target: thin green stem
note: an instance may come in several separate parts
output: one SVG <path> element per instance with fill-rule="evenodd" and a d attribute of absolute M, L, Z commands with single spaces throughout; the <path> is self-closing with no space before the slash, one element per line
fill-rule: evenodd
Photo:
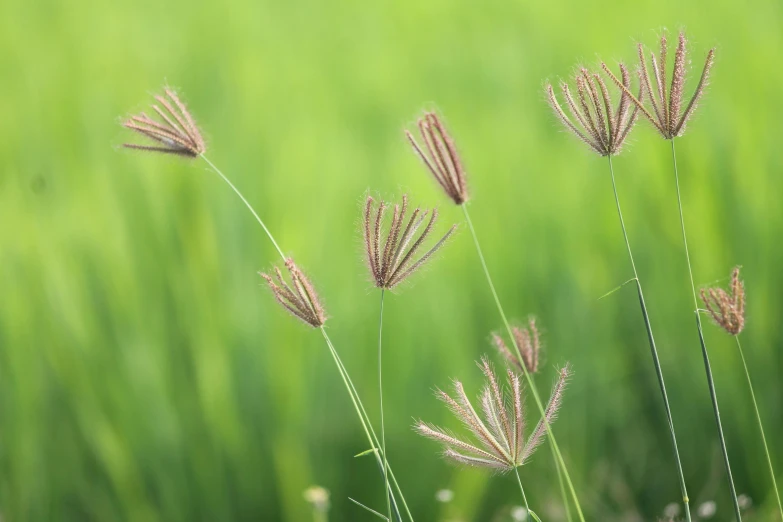
<path fill-rule="evenodd" d="M 385 478 L 387 470 L 410 521 L 413 522 L 413 518 L 394 474 L 385 457 L 381 458 L 380 443 L 372 427 L 370 420 L 348 373 L 325 330 L 322 325 L 321 330 L 331 354 L 336 364 L 353 404 L 380 468 L 384 473 Z M 202 153 L 201 158 L 209 165 L 211 169 L 223 179 L 242 201 L 260 225 L 282 259 L 286 262 L 286 257 L 269 230 L 256 212 L 247 200 L 231 181 Z M 400 519 L 399 510 L 396 499 L 386 478 L 386 485 L 388 496 L 398 520 Z"/>
<path fill-rule="evenodd" d="M 609 167 L 616 206 L 628 255 L 636 283 L 639 302 L 647 333 L 651 354 L 656 372 L 659 386 L 663 400 L 678 474 L 679 483 L 685 508 L 687 520 L 691 520 L 689 505 L 689 499 L 687 491 L 675 433 L 672 415 L 661 366 L 641 285 L 635 264 L 620 204 L 615 178 L 611 156 L 609 156 Z"/>
<path fill-rule="evenodd" d="M 350 397 L 355 410 L 359 418 L 366 436 L 375 456 L 381 471 L 389 467 L 384 465 L 384 461 L 381 455 L 378 442 L 369 420 L 353 385 L 340 359 L 338 354 L 326 332 L 322 325 L 321 330 L 331 354 L 337 366 Z M 394 504 L 394 510 L 397 515 L 397 519 L 400 520 L 399 511 L 396 505 L 396 500 L 390 488 L 386 489 L 390 504 Z"/>
<path fill-rule="evenodd" d="M 671 148 L 681 229 L 686 259 L 689 275 L 696 318 L 696 322 L 706 375 L 722 452 L 736 517 L 738 522 L 742 521 L 739 503 L 733 478 L 724 435 L 712 371 L 703 334 L 701 318 L 698 308 L 698 302 L 687 242 L 677 165 L 674 140 L 670 139 Z"/>
<path fill-rule="evenodd" d="M 520 490 L 527 512 L 538 522 L 540 522 L 539 517 L 530 509 L 529 505 L 522 483 L 521 478 L 519 474 L 518 467 L 515 467 L 514 469 Z"/>
<path fill-rule="evenodd" d="M 553 459 L 556 465 L 555 468 L 556 469 L 561 497 L 563 501 L 566 517 L 567 522 L 572 522 L 572 517 L 564 482 L 562 472 L 559 465 L 557 465 L 557 456 L 554 450 L 554 447 L 550 445 L 550 448 L 552 453 Z"/>
<path fill-rule="evenodd" d="M 385 491 L 389 491 L 388 463 L 387 456 L 385 430 L 383 400 L 382 369 L 382 346 L 383 314 L 385 289 L 382 288 L 380 294 L 379 332 L 378 335 L 378 380 L 379 392 L 380 412 L 381 440 L 383 459 L 383 466 L 385 486 Z M 387 503 L 388 519 L 391 520 L 391 502 L 387 494 Z"/>
<path fill-rule="evenodd" d="M 265 224 L 250 204 L 238 189 L 203 153 L 201 157 L 212 169 L 216 173 L 223 179 L 236 194 L 246 206 L 261 226 L 283 260 L 285 261 L 286 257 Z"/>
<path fill-rule="evenodd" d="M 522 370 L 539 411 L 556 456 L 556 463 L 562 470 L 580 521 L 585 521 L 580 503 L 558 445 L 552 431 L 550 424 L 547 420 L 545 410 L 534 382 L 532 378 L 524 365 L 522 365 Z M 467 208 L 467 203 L 461 205 L 467 223 L 472 235 L 476 250 L 478 255 L 497 308 L 509 336 L 520 360 L 523 360 L 520 350 L 517 344 L 493 283 L 478 239 Z"/>
<path fill-rule="evenodd" d="M 375 454 L 380 466 L 383 467 L 383 462 L 380 456 L 380 443 L 357 391 L 338 353 L 334 347 L 323 326 L 322 325 L 321 330 L 346 385 L 354 405 L 363 427 L 368 435 L 371 448 Z M 399 497 L 403 507 L 410 522 L 415 522 L 403 495 L 400 487 L 391 465 L 387 465 L 390 479 Z M 396 500 L 392 495 L 391 500 L 394 504 L 395 511 L 397 509 Z M 389 489 L 389 494 L 392 494 L 391 489 Z"/>
<path fill-rule="evenodd" d="M 777 484 L 774 470 L 760 414 L 751 378 L 742 347 L 738 335 L 735 338 L 740 356 L 742 361 L 750 392 L 763 444 L 772 482 L 778 506 L 781 516 L 781 520 L 783 520 L 783 506 Z"/>

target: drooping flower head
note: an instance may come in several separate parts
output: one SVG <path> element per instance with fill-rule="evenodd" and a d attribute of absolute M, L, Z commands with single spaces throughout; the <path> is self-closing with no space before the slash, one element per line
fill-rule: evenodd
<path fill-rule="evenodd" d="M 621 150 L 630 132 L 637 120 L 637 107 L 631 108 L 632 102 L 629 93 L 631 87 L 630 76 L 625 65 L 620 65 L 622 81 L 625 90 L 621 90 L 619 103 L 613 108 L 610 92 L 600 76 L 582 67 L 574 79 L 578 101 L 575 100 L 567 83 L 561 82 L 560 88 L 571 117 L 566 114 L 559 102 L 551 84 L 546 86 L 549 103 L 558 118 L 565 127 L 593 150 L 602 156 L 617 155 Z M 637 97 L 642 98 L 641 88 Z"/>
<path fill-rule="evenodd" d="M 414 150 L 446 194 L 458 205 L 465 203 L 469 199 L 466 180 L 466 173 L 453 140 L 435 112 L 427 112 L 418 120 L 417 124 L 421 138 L 424 144 L 423 149 L 418 143 L 411 132 L 406 130 L 405 133 Z"/>
<path fill-rule="evenodd" d="M 568 365 L 561 369 L 545 411 L 545 417 L 538 422 L 529 438 L 525 439 L 525 420 L 522 387 L 519 377 L 511 370 L 506 371 L 510 390 L 503 390 L 489 362 L 484 357 L 479 365 L 488 381 L 479 398 L 483 418 L 473 407 L 459 381 L 454 382 L 456 398 L 438 389 L 437 395 L 461 421 L 475 438 L 475 442 L 463 440 L 451 435 L 444 429 L 419 421 L 414 428 L 418 433 L 443 444 L 445 457 L 457 463 L 503 471 L 509 471 L 526 463 L 535 450 L 543 441 L 547 432 L 547 424 L 551 425 L 556 418 L 570 371 Z"/>
<path fill-rule="evenodd" d="M 150 106 L 160 119 L 153 119 L 144 112 L 132 116 L 123 122 L 123 126 L 134 131 L 151 140 L 154 144 L 137 144 L 127 143 L 123 144 L 125 148 L 179 155 L 194 158 L 205 152 L 206 146 L 199 129 L 187 108 L 173 89 L 166 87 L 164 91 L 165 95 L 156 95 L 155 99 L 158 103 Z"/>
<path fill-rule="evenodd" d="M 663 138 L 670 139 L 681 136 L 684 132 L 687 124 L 703 95 L 714 60 L 715 49 L 710 49 L 705 60 L 700 79 L 684 110 L 683 109 L 687 62 L 686 38 L 684 33 L 680 31 L 674 59 L 671 82 L 667 89 L 667 80 L 666 76 L 668 43 L 665 32 L 661 37 L 660 46 L 660 53 L 657 58 L 654 52 L 650 53 L 652 76 L 650 75 L 643 45 L 639 42 L 638 51 L 642 88 L 647 95 L 649 107 L 645 106 L 641 97 L 635 97 L 610 70 L 606 64 L 602 63 L 603 69 L 615 84 L 632 97 L 632 101 L 653 125 Z"/>
<path fill-rule="evenodd" d="M 735 267 L 732 272 L 728 291 L 721 288 L 707 288 L 700 291 L 701 298 L 716 324 L 722 328 L 728 333 L 735 336 L 740 334 L 744 327 L 745 321 L 745 294 L 744 285 L 739 277 L 740 267 Z"/>
<path fill-rule="evenodd" d="M 327 317 L 319 297 L 310 281 L 297 266 L 291 258 L 286 260 L 285 265 L 290 275 L 291 285 L 286 282 L 279 267 L 274 268 L 275 275 L 273 277 L 265 273 L 259 273 L 266 281 L 269 287 L 279 304 L 295 317 L 315 328 L 322 326 L 325 322 Z"/>
<path fill-rule="evenodd" d="M 384 224 L 384 215 L 389 203 L 380 200 L 375 210 L 375 200 L 369 196 L 366 201 L 364 213 L 364 237 L 366 262 L 373 278 L 373 282 L 378 288 L 391 289 L 406 279 L 423 266 L 447 240 L 456 229 L 456 225 L 452 226 L 447 233 L 428 250 L 417 258 L 416 254 L 421 248 L 436 223 L 438 214 L 436 209 L 422 211 L 417 207 L 407 218 L 408 196 L 403 194 L 402 203 L 394 205 L 392 218 L 387 230 Z M 426 220 L 426 225 L 422 228 Z"/>
<path fill-rule="evenodd" d="M 507 345 L 502 335 L 496 332 L 492 332 L 492 340 L 499 353 L 504 357 L 508 364 L 520 372 L 523 372 L 523 367 L 531 374 L 539 373 L 540 365 L 540 354 L 541 348 L 540 333 L 537 327 L 535 317 L 529 317 L 527 327 L 512 326 L 513 341 L 519 349 L 519 356 L 515 349 L 510 349 Z"/>

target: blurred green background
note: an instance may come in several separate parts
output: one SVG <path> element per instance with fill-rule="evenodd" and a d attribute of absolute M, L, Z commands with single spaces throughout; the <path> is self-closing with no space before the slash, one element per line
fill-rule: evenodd
<path fill-rule="evenodd" d="M 556 431 L 590 520 L 653 521 L 679 496 L 668 436 L 636 297 L 631 285 L 599 302 L 599 297 L 631 276 L 613 203 L 606 163 L 562 131 L 544 101 L 543 82 L 567 77 L 578 63 L 634 59 L 637 39 L 654 45 L 660 28 L 688 29 L 695 69 L 710 46 L 719 47 L 711 86 L 685 137 L 677 141 L 685 207 L 697 285 L 726 279 L 732 266 L 743 265 L 748 295 L 748 322 L 743 338 L 777 468 L 783 474 L 782 230 L 783 112 L 783 4 L 775 1 L 508 2 L 386 1 L 69 2 L 9 0 L 0 5 L 0 515 L 4 521 L 308 521 L 313 516 L 302 492 L 315 483 L 332 491 L 331 520 L 373 520 L 346 500 L 350 496 L 383 510 L 380 482 L 372 460 L 352 458 L 367 446 L 321 336 L 284 315 L 255 274 L 278 260 L 270 244 L 245 208 L 203 162 L 125 152 L 118 145 L 133 138 L 118 125 L 122 116 L 147 106 L 152 92 L 167 82 L 179 88 L 209 140 L 209 155 L 245 193 L 283 245 L 312 276 L 332 316 L 327 326 L 373 416 L 377 419 L 376 348 L 378 297 L 360 260 L 359 204 L 368 189 L 390 198 L 408 191 L 416 202 L 442 207 L 443 225 L 461 220 L 410 151 L 401 133 L 425 107 L 444 113 L 469 171 L 474 220 L 507 312 L 519 321 L 534 312 L 546 330 L 546 368 L 539 385 L 547 389 L 557 366 L 569 360 L 576 371 Z M 463 229 L 425 273 L 385 302 L 386 416 L 389 455 L 418 521 L 502 521 L 520 500 L 513 478 L 454 468 L 438 458 L 438 446 L 410 431 L 414 417 L 456 428 L 457 423 L 430 393 L 458 376 L 476 394 L 482 379 L 473 361 L 490 350 L 488 332 L 501 326 L 467 231 Z M 626 219 L 659 345 L 693 506 L 715 500 L 718 520 L 733 519 L 693 319 L 680 235 L 668 145 L 643 121 L 615 165 Z M 706 330 L 738 490 L 750 497 L 757 520 L 773 520 L 775 505 L 734 340 L 709 324 Z M 522 470 L 529 497 L 547 521 L 564 520 L 547 448 Z M 440 488 L 455 492 L 450 504 L 435 501 Z"/>

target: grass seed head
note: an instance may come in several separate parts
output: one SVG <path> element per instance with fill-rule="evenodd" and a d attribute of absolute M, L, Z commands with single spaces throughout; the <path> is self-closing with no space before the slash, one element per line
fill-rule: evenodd
<path fill-rule="evenodd" d="M 718 287 L 701 289 L 700 294 L 707 310 L 713 318 L 714 322 L 728 333 L 735 336 L 740 334 L 744 328 L 745 322 L 745 295 L 744 284 L 739 277 L 740 267 L 735 267 L 732 272 L 728 291 Z"/>
<path fill-rule="evenodd" d="M 703 95 L 709 79 L 709 75 L 714 62 L 715 49 L 710 49 L 707 54 L 699 81 L 684 110 L 686 71 L 688 63 L 687 50 L 687 40 L 684 33 L 680 31 L 673 63 L 671 83 L 667 86 L 666 74 L 668 41 L 665 33 L 661 36 L 659 56 L 650 51 L 649 69 L 644 47 L 640 42 L 637 47 L 642 90 L 639 96 L 634 96 L 618 77 L 613 74 L 606 64 L 602 62 L 602 67 L 610 79 L 628 95 L 634 104 L 653 125 L 663 138 L 672 139 L 683 135 L 687 124 Z M 649 105 L 645 104 L 642 96 L 645 92 Z"/>
<path fill-rule="evenodd" d="M 492 334 L 492 341 L 497 350 L 510 366 L 521 373 L 524 367 L 531 375 L 539 372 L 540 368 L 540 356 L 541 348 L 540 333 L 537 327 L 535 317 L 529 317 L 527 327 L 520 327 L 516 326 L 512 327 L 513 341 L 521 354 L 521 359 L 515 350 L 509 348 L 501 334 L 494 332 Z"/>
<path fill-rule="evenodd" d="M 163 95 L 156 95 L 155 99 L 158 103 L 151 106 L 158 118 L 154 119 L 144 112 L 131 116 L 123 122 L 123 126 L 134 131 L 150 140 L 152 144 L 139 144 L 127 143 L 123 144 L 125 148 L 176 155 L 194 158 L 205 152 L 206 147 L 200 131 L 188 109 L 173 89 L 166 87 Z"/>
<path fill-rule="evenodd" d="M 424 147 L 422 148 L 416 140 L 411 132 L 405 131 L 406 136 L 416 153 L 446 194 L 453 200 L 455 204 L 460 205 L 468 201 L 468 193 L 466 181 L 466 173 L 453 140 L 435 112 L 427 112 L 418 120 L 417 125 Z"/>
<path fill-rule="evenodd" d="M 574 77 L 577 99 L 575 99 L 568 84 L 562 81 L 560 85 L 561 94 L 568 110 L 567 114 L 550 83 L 546 87 L 548 101 L 556 116 L 566 129 L 578 138 L 592 150 L 602 156 L 618 155 L 635 123 L 638 115 L 636 107 L 629 111 L 631 97 L 628 93 L 631 88 L 630 76 L 625 66 L 620 63 L 621 83 L 625 89 L 620 91 L 620 98 L 616 108 L 612 107 L 612 97 L 606 85 L 600 76 L 582 67 Z M 640 89 L 638 97 L 643 96 Z"/>
<path fill-rule="evenodd" d="M 469 431 L 475 441 L 461 439 L 436 426 L 420 421 L 413 428 L 421 435 L 441 443 L 444 447 L 444 457 L 456 463 L 507 472 L 526 463 L 535 450 L 543 441 L 547 432 L 546 423 L 551 424 L 556 418 L 570 372 L 568 365 L 560 371 L 545 411 L 545 419 L 540 420 L 529 437 L 525 439 L 525 416 L 521 382 L 519 376 L 511 370 L 507 370 L 507 389 L 503 389 L 489 361 L 485 357 L 478 364 L 488 381 L 479 397 L 481 415 L 476 411 L 465 393 L 463 385 L 458 381 L 454 382 L 454 397 L 440 390 L 435 393 L 448 407 Z"/>
<path fill-rule="evenodd" d="M 443 237 L 424 253 L 417 257 L 417 253 L 433 230 L 438 214 L 436 209 L 422 211 L 417 207 L 407 218 L 408 204 L 408 195 L 403 195 L 402 202 L 394 205 L 391 221 L 388 227 L 384 226 L 384 214 L 390 203 L 381 201 L 376 204 L 374 198 L 367 196 L 363 217 L 363 231 L 366 261 L 376 288 L 392 289 L 412 275 L 431 259 L 456 229 L 456 225 L 452 226 Z"/>
<path fill-rule="evenodd" d="M 319 297 L 310 281 L 298 267 L 290 257 L 284 264 L 289 273 L 291 284 L 287 283 L 278 267 L 274 267 L 274 276 L 264 273 L 259 273 L 266 281 L 278 303 L 294 316 L 302 321 L 315 328 L 321 327 L 326 321 L 327 317 Z"/>

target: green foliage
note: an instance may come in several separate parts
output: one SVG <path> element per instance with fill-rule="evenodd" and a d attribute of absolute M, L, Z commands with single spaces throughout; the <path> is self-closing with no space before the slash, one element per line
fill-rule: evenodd
<path fill-rule="evenodd" d="M 403 140 L 402 128 L 433 102 L 443 112 L 465 160 L 472 190 L 471 212 L 507 313 L 521 320 L 535 312 L 546 329 L 546 367 L 540 387 L 552 381 L 553 367 L 570 360 L 576 372 L 555 431 L 590 520 L 613 520 L 637 511 L 650 521 L 679 496 L 662 406 L 632 285 L 597 299 L 631 277 L 613 203 L 607 164 L 561 131 L 544 100 L 542 80 L 568 76 L 578 59 L 635 59 L 634 37 L 654 45 L 657 27 L 687 27 L 695 57 L 718 45 L 712 84 L 685 136 L 676 145 L 696 284 L 710 284 L 741 264 L 748 294 L 748 321 L 743 341 L 776 467 L 783 470 L 782 297 L 783 156 L 780 152 L 783 68 L 783 6 L 778 2 L 554 2 L 357 1 L 71 2 L 0 2 L 0 512 L 4 520 L 102 521 L 309 520 L 313 516 L 301 493 L 314 482 L 331 490 L 332 520 L 357 520 L 366 515 L 347 496 L 378 509 L 385 502 L 374 459 L 351 458 L 368 447 L 321 336 L 281 313 L 255 273 L 277 261 L 277 254 L 246 209 L 203 163 L 117 150 L 127 137 L 117 118 L 148 103 L 147 94 L 167 81 L 180 89 L 207 136 L 210 156 L 243 191 L 281 243 L 314 280 L 332 317 L 327 326 L 372 416 L 377 414 L 375 359 L 377 300 L 360 259 L 359 204 L 368 188 L 388 197 L 408 190 L 414 203 L 441 206 L 443 222 L 460 222 L 462 213 L 442 196 Z M 468 233 L 461 231 L 427 270 L 386 301 L 384 387 L 388 454 L 418 520 L 490 520 L 519 502 L 513 479 L 449 467 L 410 427 L 412 416 L 451 426 L 430 390 L 457 375 L 474 391 L 482 377 L 472 361 L 491 349 L 488 332 L 501 327 Z M 669 146 L 643 121 L 615 165 L 625 218 L 658 342 L 692 504 L 715 499 L 721 521 L 731 513 L 693 321 L 686 268 L 682 254 Z M 761 513 L 776 509 L 734 340 L 715 327 L 706 329 L 736 484 Z M 543 520 L 558 520 L 559 488 L 548 454 L 542 452 L 522 472 L 525 489 Z M 442 487 L 456 492 L 449 505 L 434 501 Z"/>

